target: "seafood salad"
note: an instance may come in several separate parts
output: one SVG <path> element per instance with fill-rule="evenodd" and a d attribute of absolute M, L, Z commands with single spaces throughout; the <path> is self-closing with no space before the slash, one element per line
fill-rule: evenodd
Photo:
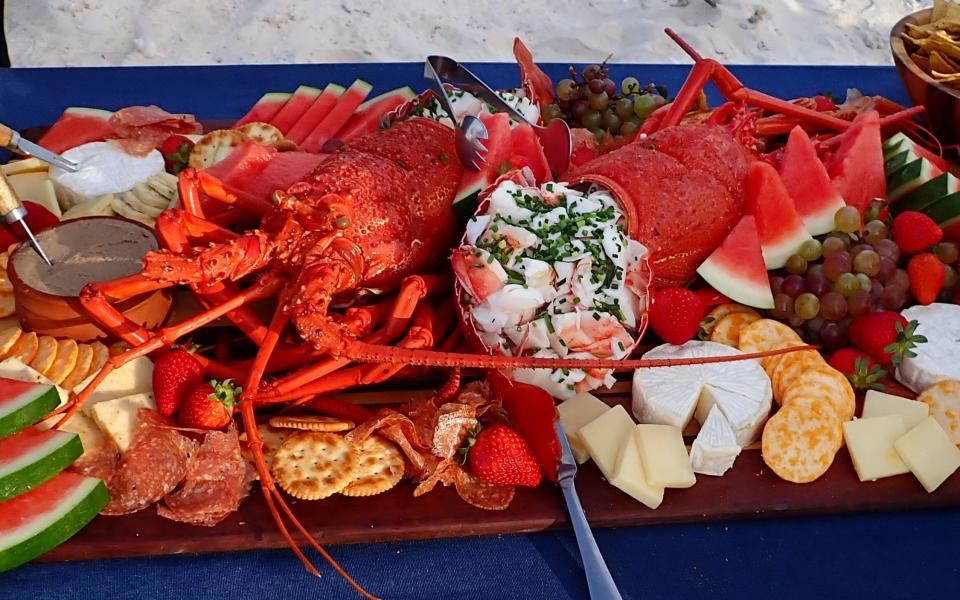
<path fill-rule="evenodd" d="M 464 244 L 454 251 L 452 265 L 464 293 L 465 315 L 485 346 L 510 356 L 620 359 L 629 356 L 645 325 L 649 276 L 646 247 L 626 236 L 626 217 L 609 192 L 596 186 L 583 193 L 562 183 L 548 182 L 538 188 L 507 179 L 501 181 L 487 199 L 484 208 L 467 223 Z M 596 369 L 516 369 L 511 377 L 540 387 L 561 399 L 614 383 L 612 371 Z"/>

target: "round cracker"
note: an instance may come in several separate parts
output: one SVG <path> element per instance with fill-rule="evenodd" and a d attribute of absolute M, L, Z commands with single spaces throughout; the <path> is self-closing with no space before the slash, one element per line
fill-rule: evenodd
<path fill-rule="evenodd" d="M 709 335 L 724 317 L 730 314 L 738 313 L 745 314 L 752 314 L 758 317 L 760 316 L 753 308 L 735 303 L 724 303 L 716 306 L 705 315 L 703 329 Z"/>
<path fill-rule="evenodd" d="M 828 470 L 842 444 L 842 428 L 835 412 L 816 405 L 806 406 L 799 404 L 783 406 L 764 426 L 761 443 L 763 461 L 781 478 L 794 483 L 804 483 L 816 480 Z"/>
<path fill-rule="evenodd" d="M 5 359 L 11 352 L 13 347 L 24 331 L 22 329 L 15 321 L 0 329 L 0 360 Z"/>
<path fill-rule="evenodd" d="M 798 376 L 787 390 L 780 401 L 787 405 L 792 397 L 802 395 L 812 395 L 821 396 L 829 400 L 840 419 L 845 422 L 851 420 L 854 416 L 856 408 L 856 396 L 849 379 L 839 371 L 828 365 L 824 365 L 808 370 Z"/>
<path fill-rule="evenodd" d="M 805 350 L 786 354 L 783 359 L 776 366 L 773 376 L 772 384 L 775 398 L 782 398 L 795 379 L 805 371 L 822 366 L 825 362 L 819 352 L 812 350 Z"/>
<path fill-rule="evenodd" d="M 69 339 L 58 340 L 54 360 L 52 364 L 44 374 L 52 381 L 59 386 L 73 370 L 76 365 L 79 354 L 78 344 L 75 340 Z"/>
<path fill-rule="evenodd" d="M 56 339 L 50 336 L 41 336 L 38 340 L 38 348 L 32 360 L 28 363 L 30 367 L 44 375 L 49 371 L 56 357 L 58 344 Z"/>
<path fill-rule="evenodd" d="M 60 386 L 67 390 L 72 390 L 81 382 L 85 379 L 90 369 L 94 354 L 92 346 L 88 344 L 78 344 L 78 352 L 76 362 L 74 368 L 64 379 Z"/>
<path fill-rule="evenodd" d="M 328 497 L 344 489 L 355 477 L 359 468 L 358 451 L 340 435 L 328 432 L 299 431 L 286 439 L 274 455 L 271 470 L 280 487 L 293 497 L 305 500 L 316 500 Z"/>
<path fill-rule="evenodd" d="M 785 353 L 778 355 L 772 356 L 766 359 L 761 359 L 761 363 L 771 380 L 771 384 L 772 386 L 774 377 L 785 360 L 794 353 Z M 804 344 L 802 342 L 794 341 L 788 341 L 780 344 L 775 348 L 770 349 L 780 349 L 799 346 Z"/>
<path fill-rule="evenodd" d="M 0 269 L 0 292 L 9 293 L 13 293 L 13 286 L 8 274 L 6 266 L 6 259 L 5 257 L 4 263 Z M 4 254 L 0 254 L 0 256 L 6 257 L 8 255 Z"/>
<path fill-rule="evenodd" d="M 353 429 L 356 425 L 353 421 L 332 417 L 313 415 L 282 415 L 269 418 L 269 425 L 275 428 L 292 429 L 309 431 L 326 432 L 338 432 L 347 431 Z"/>
<path fill-rule="evenodd" d="M 274 454 L 288 437 L 294 433 L 294 430 L 274 428 L 264 422 L 257 425 L 258 433 L 263 444 L 261 449 L 264 456 L 264 460 L 267 466 L 271 467 Z M 247 442 L 248 437 L 245 431 L 239 438 L 244 442 L 242 450 L 246 458 L 253 463 L 253 457 Z"/>
<path fill-rule="evenodd" d="M 715 342 L 724 344 L 735 348 L 739 348 L 740 333 L 745 326 L 761 318 L 759 314 L 744 312 L 733 312 L 722 317 L 715 323 L 713 323 L 713 329 L 709 336 L 709 340 Z"/>
<path fill-rule="evenodd" d="M 930 408 L 930 413 L 948 435 L 953 443 L 960 445 L 960 380 L 944 380 L 931 385 L 919 395 L 918 400 L 928 404 Z"/>
<path fill-rule="evenodd" d="M 0 292 L 0 318 L 8 317 L 14 314 L 16 309 L 14 296 L 12 292 Z"/>
<path fill-rule="evenodd" d="M 792 395 L 784 405 L 797 407 L 809 412 L 821 411 L 830 415 L 837 421 L 838 426 L 842 426 L 842 422 L 832 401 L 826 396 L 807 392 L 802 394 L 799 393 Z"/>
<path fill-rule="evenodd" d="M 367 437 L 359 448 L 359 468 L 355 479 L 339 493 L 347 496 L 356 497 L 363 497 L 376 495 L 392 489 L 403 477 L 405 468 L 404 457 L 399 448 L 391 442 L 378 435 L 374 434 Z"/>
<path fill-rule="evenodd" d="M 740 331 L 740 350 L 746 353 L 764 352 L 786 347 L 791 342 L 803 343 L 801 337 L 789 326 L 771 319 L 761 319 L 749 324 Z M 770 375 L 769 364 L 774 357 L 766 357 L 761 359 L 761 364 Z"/>
<path fill-rule="evenodd" d="M 129 205 L 119 196 L 114 195 L 109 203 L 111 207 L 119 216 L 139 222 L 150 227 L 154 226 L 156 220 L 141 212 L 136 210 Z"/>
<path fill-rule="evenodd" d="M 93 357 L 91 361 L 89 369 L 83 380 L 99 372 L 110 357 L 109 349 L 101 342 L 94 342 L 90 344 L 93 353 Z"/>
<path fill-rule="evenodd" d="M 34 332 L 24 332 L 18 339 L 10 350 L 9 355 L 15 357 L 25 364 L 29 364 L 33 359 L 37 352 L 38 346 L 38 335 Z"/>

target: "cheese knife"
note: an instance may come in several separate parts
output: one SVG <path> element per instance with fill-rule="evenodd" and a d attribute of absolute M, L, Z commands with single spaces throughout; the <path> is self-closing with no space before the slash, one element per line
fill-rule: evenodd
<path fill-rule="evenodd" d="M 4 217 L 7 223 L 12 224 L 19 221 L 21 226 L 26 234 L 30 244 L 48 266 L 53 266 L 51 261 L 44 251 L 24 218 L 27 214 L 27 212 L 9 181 L 4 173 L 0 170 L 0 212 Z"/>
<path fill-rule="evenodd" d="M 0 122 L 0 146 L 7 148 L 22 155 L 31 156 L 35 157 L 54 166 L 70 172 L 74 172 L 78 170 L 78 165 L 74 162 L 67 159 L 39 145 L 22 138 L 21 134 Z"/>
<path fill-rule="evenodd" d="M 574 480 L 577 470 L 577 465 L 563 429 L 558 419 L 555 423 L 555 429 L 562 448 L 561 459 L 558 469 L 558 480 L 564 496 L 579 548 L 586 577 L 591 600 L 621 600 L 622 598 L 597 545 L 574 486 Z"/>

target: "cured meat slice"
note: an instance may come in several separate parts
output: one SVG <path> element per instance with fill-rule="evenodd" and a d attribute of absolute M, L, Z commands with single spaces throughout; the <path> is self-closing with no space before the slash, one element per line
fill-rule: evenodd
<path fill-rule="evenodd" d="M 67 469 L 78 474 L 99 478 L 106 482 L 110 481 L 116 469 L 119 453 L 115 443 L 109 436 L 105 436 L 94 448 L 86 452 Z"/>
<path fill-rule="evenodd" d="M 515 494 L 515 487 L 486 483 L 473 476 L 457 464 L 457 470 L 454 481 L 457 492 L 464 501 L 478 508 L 486 510 L 504 510 L 509 506 Z"/>
<path fill-rule="evenodd" d="M 249 494 L 254 472 L 242 455 L 238 434 L 232 426 L 227 432 L 213 431 L 208 432 L 201 446 L 189 461 L 183 486 L 176 491 L 164 496 L 164 504 L 158 506 L 158 515 L 169 519 L 201 526 L 214 526 L 238 509 L 240 502 Z"/>
<path fill-rule="evenodd" d="M 117 111 L 110 117 L 109 122 L 114 131 L 117 143 L 129 154 L 142 156 L 147 154 L 158 146 L 163 140 L 172 135 L 183 135 L 201 133 L 203 129 L 192 114 L 172 114 L 157 106 L 132 106 Z"/>
<path fill-rule="evenodd" d="M 108 484 L 111 500 L 101 514 L 108 515 L 122 515 L 138 511 L 156 502 L 174 490 L 186 475 L 189 461 L 197 449 L 197 443 L 176 431 L 156 426 L 152 421 L 149 409 L 140 409 L 141 422 L 135 431 L 130 447 L 121 458 L 113 475 Z"/>

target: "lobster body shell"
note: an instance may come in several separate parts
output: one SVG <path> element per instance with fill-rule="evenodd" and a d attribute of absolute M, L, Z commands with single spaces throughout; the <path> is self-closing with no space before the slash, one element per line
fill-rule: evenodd
<path fill-rule="evenodd" d="M 631 205 L 636 219 L 630 230 L 631 236 L 651 249 L 654 281 L 658 287 L 684 285 L 694 277 L 696 269 L 723 240 L 744 213 L 746 172 L 750 161 L 749 152 L 723 127 L 704 124 L 692 124 L 668 128 L 591 160 L 574 170 L 571 176 L 572 182 L 588 182 L 606 186 L 624 206 Z"/>

